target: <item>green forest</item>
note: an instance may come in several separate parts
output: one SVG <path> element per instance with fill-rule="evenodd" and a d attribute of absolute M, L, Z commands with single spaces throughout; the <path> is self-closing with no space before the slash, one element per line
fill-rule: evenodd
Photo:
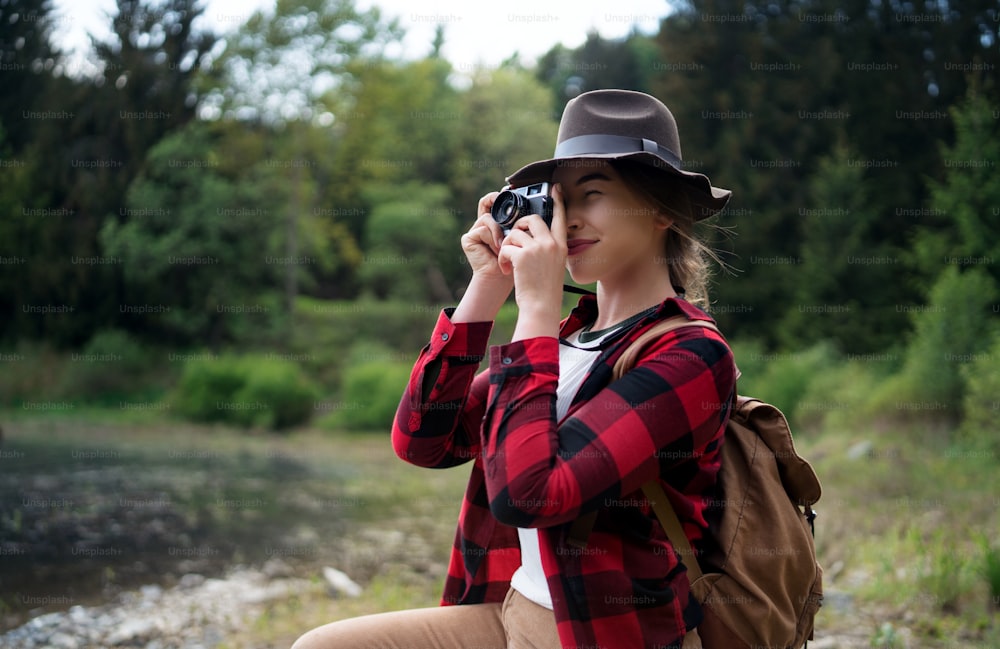
<path fill-rule="evenodd" d="M 5 424 L 38 417 L 215 426 L 274 439 L 300 433 L 386 435 L 406 377 L 441 308 L 457 303 L 470 276 L 458 239 L 474 220 L 477 201 L 523 164 L 551 156 L 564 103 L 584 90 L 620 88 L 649 92 L 667 103 L 679 123 L 685 168 L 708 174 L 734 198 L 701 232 L 720 257 L 710 289 L 711 312 L 733 345 L 742 373 L 740 392 L 768 399 L 782 408 L 817 461 L 873 439 L 867 458 L 879 465 L 865 485 L 901 499 L 928 474 L 960 489 L 977 474 L 997 475 L 1000 399 L 1000 3 L 881 0 L 713 0 L 665 3 L 658 31 L 611 40 L 591 32 L 580 47 L 553 46 L 535 62 L 513 53 L 496 67 L 459 65 L 440 54 L 452 25 L 441 25 L 420 59 L 388 56 L 406 34 L 405 22 L 347 0 L 281 0 L 223 35 L 194 27 L 204 8 L 198 0 L 118 0 L 107 40 L 95 39 L 87 72 L 72 71 L 54 36 L 56 14 L 49 0 L 0 0 L 0 309 L 0 414 Z M 944 564 L 949 542 L 927 539 L 893 523 L 883 530 L 895 540 L 861 556 L 875 567 L 892 561 L 888 552 L 931 548 L 932 559 L 905 579 L 885 568 L 884 578 L 851 593 L 880 601 L 885 589 L 922 588 L 919 608 L 947 621 L 920 626 L 916 637 L 990 642 L 1000 636 L 1000 546 L 973 534 L 964 538 L 960 564 Z M 901 612 L 889 607 L 885 624 L 864 630 L 873 646 L 900 648 Z M 996 480 L 992 477 L 992 508 L 971 507 L 955 524 L 996 525 Z M 494 326 L 495 342 L 510 335 L 517 314 L 512 299 Z M 0 531 L 16 541 L 24 525 L 6 506 Z M 827 565 L 847 560 L 831 541 L 819 541 Z M 847 467 L 834 463 L 820 480 L 856 479 Z"/>
<path fill-rule="evenodd" d="M 185 351 L 265 350 L 290 354 L 296 326 L 321 313 L 373 315 L 358 305 L 404 303 L 414 317 L 457 300 L 467 279 L 457 239 L 474 216 L 475 201 L 523 163 L 549 155 L 563 104 L 581 90 L 616 86 L 650 92 L 667 101 L 680 123 L 688 170 L 703 170 L 735 193 L 732 203 L 705 233 L 724 259 L 712 286 L 713 313 L 730 337 L 759 345 L 760 354 L 822 348 L 850 359 L 877 359 L 882 367 L 955 380 L 944 394 L 954 415 L 962 365 L 988 352 L 998 309 L 996 252 L 1000 214 L 996 3 L 967 3 L 961 10 L 932 3 L 702 3 L 677 7 L 662 20 L 659 33 L 606 41 L 594 33 L 576 50 L 557 45 L 530 67 L 514 56 L 498 68 L 459 71 L 436 53 L 446 37 L 444 26 L 422 60 L 392 60 L 381 53 L 404 34 L 398 23 L 345 1 L 281 2 L 275 14 L 256 14 L 226 38 L 192 29 L 199 3 L 175 0 L 166 3 L 120 2 L 110 42 L 95 42 L 94 76 L 69 76 L 49 31 L 49 2 L 4 3 L 1 17 L 4 91 L 0 106 L 2 289 L 5 313 L 0 338 L 13 362 L 71 350 L 110 354 L 152 348 Z M 8 405 L 32 393 L 34 385 L 11 385 L 3 391 Z M 122 358 L 119 377 L 147 365 Z"/>
<path fill-rule="evenodd" d="M 680 124 L 688 169 L 703 170 L 735 193 L 731 204 L 704 232 L 723 258 L 712 288 L 712 312 L 731 338 L 752 342 L 755 357 L 812 349 L 875 365 L 916 384 L 897 388 L 911 402 L 940 396 L 949 415 L 961 415 L 962 367 L 989 353 L 998 307 L 1000 219 L 997 4 L 968 2 L 961 10 L 932 3 L 697 3 L 666 10 L 658 34 L 606 41 L 594 32 L 575 50 L 556 45 L 532 66 L 513 56 L 497 68 L 459 71 L 437 53 L 447 35 L 443 25 L 423 60 L 392 60 L 382 53 L 405 32 L 375 9 L 361 12 L 348 1 L 280 2 L 274 14 L 257 13 L 226 38 L 191 27 L 201 10 L 195 1 L 164 2 L 120 2 L 109 42 L 95 42 L 94 76 L 69 76 L 49 28 L 51 5 L 45 1 L 4 3 L 1 17 L 4 90 L 0 108 L 2 287 L 5 317 L 0 335 L 10 361 L 29 367 L 37 356 L 75 351 L 108 356 L 123 388 L 142 386 L 142 350 L 218 353 L 252 351 L 310 357 L 308 342 L 294 350 L 295 331 L 325 313 L 368 322 L 391 302 L 410 313 L 384 316 L 411 325 L 458 298 L 468 277 L 457 239 L 473 218 L 476 200 L 523 163 L 549 156 L 562 106 L 581 90 L 616 86 L 653 93 L 669 104 Z M 4 386 L 4 400 L 13 406 L 47 383 L 18 371 L 17 384 Z M 389 331 L 374 338 L 402 351 L 415 348 Z M 335 388 L 339 377 L 307 366 L 322 387 Z M 88 376 L 79 387 L 99 393 Z"/>

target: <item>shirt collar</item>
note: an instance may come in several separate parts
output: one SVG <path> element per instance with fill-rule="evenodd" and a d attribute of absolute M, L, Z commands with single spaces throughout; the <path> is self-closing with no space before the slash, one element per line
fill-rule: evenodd
<path fill-rule="evenodd" d="M 669 297 L 662 302 L 657 310 L 650 316 L 641 320 L 633 326 L 639 326 L 651 320 L 661 320 L 678 315 L 684 315 L 690 319 L 697 320 L 713 320 L 707 314 L 697 307 L 680 298 L 674 297 Z M 596 295 L 583 295 L 563 323 L 561 327 L 560 336 L 565 337 L 595 320 L 598 312 Z"/>

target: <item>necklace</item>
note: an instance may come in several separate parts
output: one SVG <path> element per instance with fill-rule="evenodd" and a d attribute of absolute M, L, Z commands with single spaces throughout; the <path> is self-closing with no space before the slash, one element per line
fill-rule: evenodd
<path fill-rule="evenodd" d="M 659 308 L 659 305 L 654 305 L 641 312 L 634 315 L 621 322 L 601 330 L 595 331 L 591 331 L 592 323 L 584 327 L 581 331 L 578 338 L 580 343 L 588 343 L 598 339 L 614 331 L 626 328 L 653 313 Z"/>

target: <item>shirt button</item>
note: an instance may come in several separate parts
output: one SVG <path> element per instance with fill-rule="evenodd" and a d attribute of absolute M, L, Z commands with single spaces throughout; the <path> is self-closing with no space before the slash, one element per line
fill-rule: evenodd
<path fill-rule="evenodd" d="M 513 360 L 511 357 L 503 357 L 501 362 L 505 365 L 509 365 L 512 364 Z"/>
<path fill-rule="evenodd" d="M 449 338 L 449 334 L 447 333 L 442 333 L 441 336 L 442 341 L 447 341 Z"/>

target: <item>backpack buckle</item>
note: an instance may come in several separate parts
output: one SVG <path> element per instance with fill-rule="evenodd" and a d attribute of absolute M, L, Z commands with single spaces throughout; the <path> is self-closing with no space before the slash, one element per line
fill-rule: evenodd
<path fill-rule="evenodd" d="M 815 529 L 814 522 L 817 516 L 817 512 L 810 507 L 808 505 L 805 509 L 805 515 L 806 519 L 809 524 L 810 530 L 813 537 L 815 537 Z"/>

